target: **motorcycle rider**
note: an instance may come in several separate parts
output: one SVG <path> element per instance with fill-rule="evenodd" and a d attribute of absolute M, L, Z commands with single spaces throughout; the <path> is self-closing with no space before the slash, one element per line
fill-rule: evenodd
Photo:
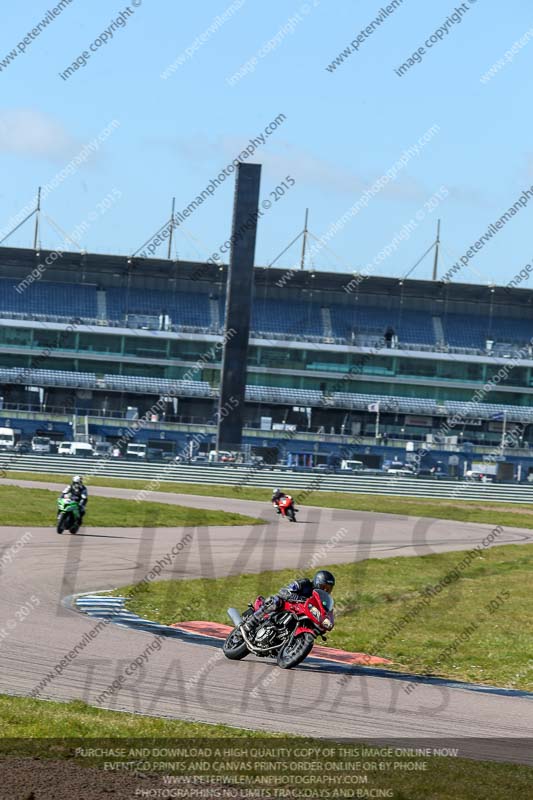
<path fill-rule="evenodd" d="M 83 478 L 79 475 L 73 476 L 71 484 L 64 489 L 61 495 L 62 498 L 69 496 L 78 503 L 80 514 L 80 522 L 85 514 L 85 510 L 88 500 L 88 492 L 86 487 L 83 483 Z"/>
<path fill-rule="evenodd" d="M 305 578 L 294 580 L 285 587 L 282 587 L 277 594 L 266 598 L 264 604 L 247 619 L 243 625 L 245 632 L 248 634 L 252 633 L 260 624 L 266 615 L 278 611 L 282 606 L 284 601 L 297 601 L 307 599 L 311 597 L 314 589 L 321 589 L 331 594 L 335 585 L 335 578 L 333 574 L 327 570 L 319 570 L 314 576 L 312 580 Z"/>
<path fill-rule="evenodd" d="M 281 512 L 278 505 L 279 501 L 287 496 L 287 495 L 278 488 L 273 491 L 271 501 L 275 508 L 277 513 L 280 514 Z"/>

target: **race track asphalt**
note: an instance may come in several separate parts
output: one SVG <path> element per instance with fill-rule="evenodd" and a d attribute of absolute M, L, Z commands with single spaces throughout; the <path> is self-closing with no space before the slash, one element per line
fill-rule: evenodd
<path fill-rule="evenodd" d="M 258 526 L 169 529 L 153 527 L 140 511 L 138 529 L 86 527 L 77 536 L 55 534 L 53 502 L 47 527 L 0 527 L 0 559 L 24 536 L 16 555 L 2 560 L 0 604 L 0 693 L 30 695 L 49 671 L 55 675 L 38 696 L 54 700 L 81 699 L 103 708 L 256 729 L 359 741 L 402 741 L 402 746 L 424 746 L 428 742 L 460 747 L 461 756 L 533 764 L 533 695 L 435 680 L 418 679 L 374 668 L 352 667 L 309 660 L 298 669 L 284 672 L 267 660 L 252 658 L 233 663 L 222 657 L 219 643 L 209 640 L 167 638 L 157 650 L 153 634 L 112 624 L 103 626 L 66 668 L 53 669 L 99 622 L 76 611 L 63 601 L 72 595 L 117 587 L 142 580 L 183 539 L 178 555 L 162 568 L 161 578 L 214 577 L 285 568 L 311 571 L 315 563 L 339 563 L 365 559 L 470 549 L 484 540 L 494 526 L 341 510 L 302 507 L 296 525 L 277 518 L 264 503 L 158 492 L 149 498 L 153 501 L 241 512 L 266 519 Z M 494 544 L 533 543 L 533 530 L 512 528 L 501 532 Z M 143 663 L 114 693 L 96 700 L 144 652 Z M 91 495 L 132 498 L 136 490 L 92 487 Z M 58 484 L 12 480 L 16 485 L 60 489 Z M 416 686 L 405 692 L 409 680 Z"/>

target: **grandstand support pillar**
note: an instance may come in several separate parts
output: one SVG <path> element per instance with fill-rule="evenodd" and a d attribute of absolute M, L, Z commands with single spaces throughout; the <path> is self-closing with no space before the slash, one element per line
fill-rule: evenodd
<path fill-rule="evenodd" d="M 39 186 L 38 189 L 37 199 L 36 216 L 34 232 L 34 236 L 33 249 L 37 250 L 38 246 L 39 224 L 40 220 L 41 202 L 41 186 Z"/>
<path fill-rule="evenodd" d="M 237 168 L 232 225 L 230 258 L 227 282 L 220 393 L 217 420 L 217 433 L 216 450 L 237 450 L 241 448 L 244 411 L 248 348 L 253 288 L 253 276 L 257 227 L 261 165 L 238 163 Z"/>
<path fill-rule="evenodd" d="M 437 280 L 438 268 L 439 253 L 440 239 L 440 225 L 441 221 L 440 218 L 437 222 L 437 235 L 435 245 L 435 252 L 433 269 L 432 280 L 435 281 Z"/>
<path fill-rule="evenodd" d="M 168 260 L 171 260 L 172 248 L 172 243 L 174 226 L 175 202 L 176 198 L 173 196 L 172 201 L 170 224 L 170 231 L 169 236 L 168 251 L 167 256 Z"/>
<path fill-rule="evenodd" d="M 306 248 L 308 232 L 308 220 L 309 208 L 306 209 L 303 234 L 303 238 L 301 258 L 300 269 L 303 270 L 305 269 Z"/>

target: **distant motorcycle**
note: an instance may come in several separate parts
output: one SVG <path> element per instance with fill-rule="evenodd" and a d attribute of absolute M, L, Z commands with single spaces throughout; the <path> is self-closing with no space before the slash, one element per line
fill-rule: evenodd
<path fill-rule="evenodd" d="M 334 602 L 331 595 L 321 589 L 314 589 L 311 598 L 295 601 L 285 600 L 282 609 L 267 615 L 258 627 L 252 633 L 246 633 L 242 626 L 246 619 L 265 604 L 264 598 L 260 595 L 241 617 L 236 609 L 230 608 L 227 613 L 235 626 L 224 642 L 223 651 L 227 659 L 240 660 L 250 653 L 260 657 L 275 657 L 280 668 L 289 669 L 298 665 L 309 655 L 318 635 L 325 639 L 325 634 L 334 628 Z"/>
<path fill-rule="evenodd" d="M 79 530 L 81 523 L 81 515 L 78 502 L 69 497 L 65 497 L 59 497 L 57 503 L 57 533 L 61 534 L 66 530 L 74 534 Z"/>
<path fill-rule="evenodd" d="M 296 516 L 297 510 L 295 509 L 293 497 L 289 495 L 285 495 L 285 496 L 274 502 L 273 504 L 277 509 L 279 514 L 287 518 L 292 522 L 296 522 Z"/>

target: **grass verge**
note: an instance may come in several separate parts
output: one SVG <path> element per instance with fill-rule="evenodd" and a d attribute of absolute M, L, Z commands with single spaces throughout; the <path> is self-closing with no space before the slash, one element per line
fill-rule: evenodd
<path fill-rule="evenodd" d="M 203 738 L 259 736 L 263 734 L 222 725 L 209 725 L 190 721 L 172 720 L 129 713 L 108 711 L 87 704 L 81 701 L 59 702 L 47 701 L 9 695 L 0 695 L 0 726 L 2 733 L 0 740 L 0 752 L 6 752 L 3 740 L 23 738 L 40 740 L 50 738 L 64 739 L 89 738 L 138 737 L 168 738 L 175 736 L 180 737 Z"/>
<path fill-rule="evenodd" d="M 159 503 L 147 502 L 137 503 L 133 500 L 127 500 L 92 496 L 89 501 L 87 513 L 84 520 L 86 525 L 102 527 L 139 527 L 143 526 L 172 527 L 219 525 L 240 525 L 261 524 L 260 520 L 236 513 L 192 508 Z M 18 526 L 55 524 L 57 492 L 45 489 L 22 488 L 10 485 L 0 485 L 0 525 L 14 525 Z"/>
<path fill-rule="evenodd" d="M 290 484 L 281 486 L 291 494 L 304 506 L 324 507 L 433 518 L 533 529 L 533 504 L 495 503 L 493 507 L 482 501 L 462 500 L 457 498 L 445 500 L 380 495 L 360 494 L 314 490 L 307 494 L 306 490 L 292 490 Z M 158 491 L 174 493 L 257 501 L 266 503 L 270 501 L 272 490 L 255 487 L 168 482 L 162 482 Z M 86 477 L 86 485 L 136 489 L 144 489 L 149 482 L 144 480 L 97 477 Z M 46 482 L 55 481 L 62 483 L 71 480 L 71 475 L 17 472 L 11 470 L 6 477 Z M 310 476 L 311 481 L 317 476 Z M 281 481 L 279 477 L 273 480 Z"/>
<path fill-rule="evenodd" d="M 371 756 L 347 758 L 332 743 L 292 736 L 285 736 L 185 721 L 161 719 L 95 709 L 82 702 L 57 703 L 0 695 L 0 724 L 2 731 L 0 750 L 3 756 L 28 755 L 40 759 L 65 759 L 71 764 L 104 767 L 105 763 L 133 762 L 151 766 L 159 775 L 172 774 L 172 769 L 159 768 L 155 765 L 181 761 L 188 766 L 174 769 L 189 778 L 199 772 L 198 764 L 226 761 L 228 765 L 208 770 L 214 779 L 235 774 L 245 776 L 240 788 L 254 787 L 253 779 L 266 773 L 260 762 L 276 763 L 276 757 L 250 757 L 254 747 L 263 746 L 274 749 L 283 745 L 288 754 L 285 759 L 302 767 L 302 757 L 292 753 L 291 748 L 319 748 L 324 755 L 312 754 L 310 764 L 321 762 L 322 768 L 317 777 L 337 775 L 338 784 L 325 783 L 323 794 L 318 788 L 311 795 L 298 793 L 293 797 L 391 797 L 395 800 L 479 800 L 509 800 L 530 800 L 533 770 L 525 766 L 474 761 L 450 757 Z M 126 748 L 123 756 L 98 755 L 81 757 L 75 750 L 80 746 L 86 751 L 92 748 Z M 205 747 L 203 756 L 170 757 L 163 755 L 163 748 L 188 748 L 191 753 L 193 747 Z M 229 746 L 243 748 L 241 757 L 216 756 L 213 750 Z M 280 770 L 292 776 L 292 785 L 297 788 L 309 785 L 302 781 L 302 771 Z M 356 794 L 354 775 L 361 776 L 360 790 L 374 793 Z M 332 762 L 345 767 L 327 772 L 324 767 Z M 426 766 L 415 772 L 408 766 L 414 763 Z M 209 777 L 204 773 L 204 791 L 209 788 Z M 350 766 L 356 759 L 362 764 L 360 769 Z M 354 754 L 362 746 L 351 745 Z M 138 748 L 146 748 L 140 758 Z M 180 794 L 166 796 L 185 796 L 183 787 Z M 97 778 L 91 773 L 95 782 L 91 785 L 96 788 Z M 140 786 L 149 786 L 145 778 Z M 237 782 L 229 778 L 230 787 Z M 212 755 L 205 755 L 209 747 Z"/>
<path fill-rule="evenodd" d="M 399 671 L 428 674 L 533 691 L 533 660 L 531 656 L 533 621 L 530 611 L 530 590 L 533 567 L 533 545 L 509 546 L 485 549 L 475 554 L 466 568 L 456 569 L 466 556 L 466 552 L 453 552 L 415 557 L 373 559 L 328 567 L 336 576 L 335 598 L 337 609 L 336 628 L 328 638 L 330 645 L 352 651 L 361 651 L 391 658 Z M 130 586 L 114 591 L 115 595 L 132 595 L 127 608 L 141 615 L 163 623 L 197 620 L 208 620 L 229 623 L 225 610 L 231 605 L 243 610 L 257 594 L 270 595 L 294 577 L 294 571 L 285 570 L 217 579 L 188 580 L 185 592 L 181 581 L 152 582 L 140 592 Z M 427 602 L 422 601 L 426 591 Z"/>

